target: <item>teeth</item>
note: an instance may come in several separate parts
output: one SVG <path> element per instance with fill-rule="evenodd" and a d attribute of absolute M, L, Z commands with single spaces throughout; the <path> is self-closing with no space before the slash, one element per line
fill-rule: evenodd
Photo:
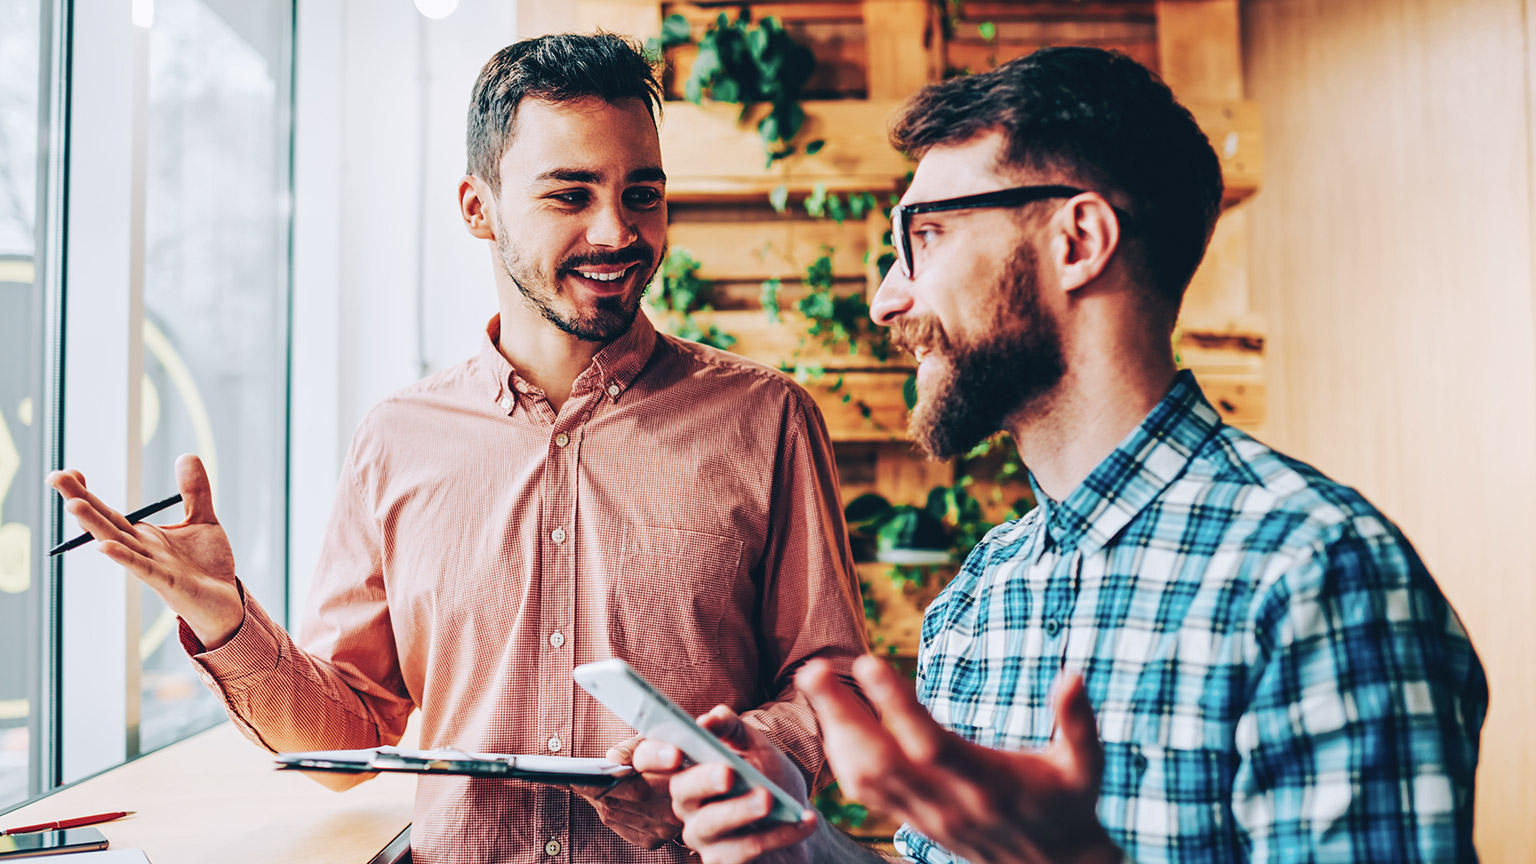
<path fill-rule="evenodd" d="M 624 276 L 628 272 L 629 266 L 623 270 L 610 273 L 597 273 L 578 270 L 577 272 L 585 278 L 591 279 L 595 281 L 606 282 L 616 281 Z"/>

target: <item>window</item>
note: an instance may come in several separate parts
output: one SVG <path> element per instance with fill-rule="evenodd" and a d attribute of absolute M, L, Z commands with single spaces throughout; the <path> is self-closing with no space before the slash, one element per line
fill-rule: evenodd
<path fill-rule="evenodd" d="M 77 530 L 41 483 L 48 468 L 62 464 L 84 470 L 94 492 L 123 511 L 175 492 L 174 461 L 181 452 L 199 453 L 210 471 L 217 513 L 229 534 L 245 587 L 277 616 L 285 608 L 292 4 L 287 0 L 137 0 L 101 5 L 63 0 L 0 0 L 0 422 L 0 808 L 180 739 L 223 719 L 223 709 L 197 678 L 178 644 L 175 619 L 155 594 L 88 547 L 50 561 L 45 548 Z"/>
<path fill-rule="evenodd" d="M 290 2 L 156 0 L 149 44 L 142 397 L 143 501 L 157 500 L 175 492 L 174 462 L 180 453 L 198 453 L 210 473 L 217 513 L 229 534 L 244 585 L 271 611 L 284 609 L 288 256 L 287 237 Z M 149 588 L 143 588 L 139 651 L 143 661 L 140 748 L 153 749 L 224 718 L 223 708 L 195 676 L 176 637 L 174 618 Z"/>
<path fill-rule="evenodd" d="M 43 8 L 40 0 L 0 0 L 0 808 L 26 797 L 40 768 L 35 757 L 41 676 L 45 662 L 43 567 L 38 560 L 44 524 L 40 480 L 45 468 L 41 433 L 48 402 L 42 396 L 42 366 L 48 343 L 40 325 L 44 293 L 37 238 L 40 214 L 37 168 L 39 159 L 40 93 L 45 89 Z"/>

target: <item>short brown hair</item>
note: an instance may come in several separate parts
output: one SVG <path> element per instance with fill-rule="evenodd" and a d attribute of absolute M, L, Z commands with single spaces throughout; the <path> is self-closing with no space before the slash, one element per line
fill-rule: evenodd
<path fill-rule="evenodd" d="M 552 102 L 568 102 L 595 96 L 611 104 L 630 97 L 644 101 L 654 121 L 660 112 L 661 89 L 652 64 L 640 46 L 620 35 L 600 33 L 594 35 L 556 34 L 522 40 L 499 51 L 483 67 L 473 88 L 467 119 L 467 172 L 487 182 L 493 192 L 499 194 L 499 162 L 512 138 L 519 104 L 526 97 Z"/>
<path fill-rule="evenodd" d="M 1001 130 L 1008 140 L 1004 163 L 1032 170 L 1064 170 L 1071 175 L 1068 182 L 1104 193 L 1116 191 L 1126 196 L 1130 218 L 1126 233 L 1136 243 L 1156 296 L 1171 303 L 1175 315 L 1188 284 L 1205 253 L 1220 210 L 1223 186 L 1219 162 L 1208 140 L 1191 115 L 1153 72 L 1123 54 L 1083 46 L 1042 49 L 985 73 L 958 77 L 926 87 L 909 101 L 890 132 L 893 146 L 917 158 L 936 146 L 960 144 L 988 131 Z"/>

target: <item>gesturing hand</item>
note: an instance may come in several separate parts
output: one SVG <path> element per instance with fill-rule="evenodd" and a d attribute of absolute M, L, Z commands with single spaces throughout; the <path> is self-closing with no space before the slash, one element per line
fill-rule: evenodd
<path fill-rule="evenodd" d="M 577 792 L 593 805 L 603 823 L 628 842 L 646 849 L 655 849 L 677 837 L 682 827 L 682 822 L 674 816 L 672 803 L 668 792 L 670 773 L 654 773 L 641 771 L 598 796 L 577 788 Z M 631 765 L 634 751 L 643 737 L 636 736 L 609 748 L 605 758 L 620 764 Z"/>
<path fill-rule="evenodd" d="M 821 723 L 827 759 L 844 793 L 851 799 L 898 818 L 952 852 L 976 862 L 1089 862 L 1121 860 L 1095 814 L 1104 760 L 1092 712 L 1080 677 L 1066 677 L 1056 696 L 1057 739 L 1041 751 L 1025 752 L 991 750 L 969 742 L 940 726 L 917 701 L 911 685 L 884 662 L 866 654 L 853 665 L 854 676 L 880 716 L 877 721 L 824 661 L 809 662 L 796 677 L 797 686 L 809 696 Z"/>
<path fill-rule="evenodd" d="M 187 623 L 208 651 L 227 643 L 243 620 L 244 610 L 236 580 L 233 554 L 226 534 L 214 514 L 210 487 L 204 467 L 197 457 L 184 454 L 176 463 L 177 482 L 184 502 L 185 521 L 174 525 L 157 526 L 145 523 L 132 524 L 86 489 L 85 477 L 78 471 L 67 470 L 49 473 L 46 481 L 66 500 L 65 510 L 98 541 L 101 552 L 155 590 L 169 608 Z"/>

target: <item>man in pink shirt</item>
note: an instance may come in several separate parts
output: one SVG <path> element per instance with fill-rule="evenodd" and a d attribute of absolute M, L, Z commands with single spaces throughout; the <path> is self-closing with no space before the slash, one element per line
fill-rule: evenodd
<path fill-rule="evenodd" d="M 518 42 L 491 58 L 474 87 L 468 121 L 469 168 L 458 193 L 465 227 L 490 251 L 500 305 L 474 358 L 392 395 L 366 415 L 352 440 L 298 641 L 291 639 L 241 587 L 201 463 L 189 455 L 176 465 L 187 518 L 175 526 L 131 525 L 88 492 L 78 471 L 57 472 L 49 480 L 104 553 L 152 586 L 181 618 L 181 641 L 246 736 L 273 751 L 372 747 L 397 742 L 413 709 L 421 709 L 421 746 L 628 760 L 629 729 L 572 684 L 571 669 L 590 660 L 621 656 L 688 711 L 728 704 L 790 756 L 813 784 L 824 772 L 815 716 L 792 682 L 797 668 L 823 657 L 844 675 L 866 644 L 826 426 L 810 397 L 782 374 L 735 356 L 658 333 L 637 310 L 664 251 L 668 209 L 656 121 L 660 89 L 644 56 L 621 37 L 561 35 Z M 563 789 L 506 781 L 423 775 L 418 787 L 412 842 L 416 862 L 682 861 L 665 778 L 638 776 L 596 801 Z M 350 786 L 355 776 L 323 775 L 330 785 Z"/>

